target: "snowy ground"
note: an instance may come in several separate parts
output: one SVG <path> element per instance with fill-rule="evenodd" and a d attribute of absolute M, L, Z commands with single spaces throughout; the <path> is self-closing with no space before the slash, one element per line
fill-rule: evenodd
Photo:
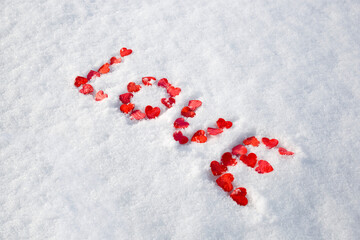
<path fill-rule="evenodd" d="M 360 6 L 359 1 L 246 1 L 114 1 L 54 1 L 50 0 L 24 1 L 2 0 L 0 14 L 1 59 L 0 120 L 0 239 L 304 239 L 357 239 L 360 234 L 360 169 L 358 157 L 360 145 L 360 34 L 359 30 Z M 236 179 L 234 185 L 248 188 L 249 206 L 239 206 L 217 186 L 208 165 L 245 138 L 252 135 L 276 137 L 282 145 L 295 152 L 295 156 L 286 158 L 260 147 L 257 153 L 273 164 L 274 172 L 262 176 L 240 163 L 231 169 Z M 125 92 L 127 83 L 148 75 L 168 79 L 182 90 L 176 105 L 157 119 L 135 123 L 120 113 L 118 95 Z M 191 120 L 191 131 L 209 126 L 221 116 L 234 122 L 234 126 L 217 137 L 210 138 L 208 143 L 181 146 L 172 139 L 173 121 L 190 98 L 204 101 L 195 118 Z M 134 52 L 108 74 L 94 81 L 94 87 L 109 93 L 109 99 L 96 103 L 91 97 L 80 94 L 72 84 L 77 75 L 85 76 L 90 69 L 96 70 L 112 56 L 118 56 L 120 47 L 132 48 Z M 138 105 L 157 104 L 163 92 L 156 88 L 150 88 L 136 96 Z"/>

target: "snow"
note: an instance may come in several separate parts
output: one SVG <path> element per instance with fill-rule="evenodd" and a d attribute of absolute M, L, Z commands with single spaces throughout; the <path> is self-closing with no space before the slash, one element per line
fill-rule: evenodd
<path fill-rule="evenodd" d="M 0 120 L 0 239 L 314 239 L 357 239 L 360 233 L 360 168 L 357 154 L 360 147 L 360 64 L 359 29 L 360 3 L 356 1 L 223 1 L 114 1 L 54 1 L 50 0 L 18 1 L 3 0 L 0 12 L 1 59 Z M 211 161 L 220 159 L 221 155 L 246 138 L 253 135 L 278 139 L 282 147 L 295 152 L 293 157 L 280 156 L 275 149 L 268 150 L 263 147 L 253 149 L 261 159 L 266 159 L 274 168 L 274 172 L 260 175 L 240 162 L 229 170 L 235 175 L 234 187 L 247 187 L 249 203 L 246 207 L 239 206 L 216 184 L 209 167 Z M 182 90 L 173 108 L 162 112 L 158 119 L 134 122 L 119 111 L 119 95 L 126 92 L 126 86 L 131 81 L 140 83 L 143 76 L 164 77 Z M 200 99 L 203 103 L 195 118 L 189 120 L 191 127 L 184 132 L 189 136 L 196 130 L 214 126 L 220 116 L 235 124 L 218 136 L 210 137 L 208 143 L 180 146 L 172 137 L 174 120 L 180 116 L 180 110 L 190 99 Z M 73 84 L 76 76 L 86 76 L 89 70 L 96 70 L 113 56 L 118 57 L 121 47 L 131 48 L 134 53 L 123 58 L 123 62 L 111 67 L 111 72 L 93 81 L 94 88 L 109 94 L 109 98 L 98 103 L 92 97 L 80 94 Z M 160 98 L 167 95 L 162 89 L 150 87 L 133 97 L 143 109 L 147 104 L 160 105 Z"/>

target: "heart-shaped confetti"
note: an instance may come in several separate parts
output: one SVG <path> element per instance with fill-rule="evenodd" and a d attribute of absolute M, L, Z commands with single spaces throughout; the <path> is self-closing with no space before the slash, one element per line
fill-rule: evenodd
<path fill-rule="evenodd" d="M 176 131 L 178 132 L 174 132 L 173 136 L 175 140 L 175 141 L 179 141 L 180 144 L 185 144 L 187 143 L 189 139 L 185 136 L 183 135 L 181 131 Z"/>
<path fill-rule="evenodd" d="M 190 110 L 194 111 L 201 106 L 202 106 L 202 102 L 199 100 L 190 100 L 188 104 L 188 106 L 190 109 Z"/>
<path fill-rule="evenodd" d="M 262 138 L 262 142 L 270 149 L 277 146 L 278 144 L 278 140 L 275 139 L 271 139 L 271 140 L 268 138 Z"/>
<path fill-rule="evenodd" d="M 121 112 L 125 113 L 126 114 L 127 114 L 133 110 L 135 106 L 134 104 L 129 103 L 127 104 L 122 104 L 120 107 Z"/>
<path fill-rule="evenodd" d="M 181 115 L 185 117 L 193 118 L 196 114 L 195 112 L 188 107 L 187 106 L 185 107 L 181 110 Z"/>
<path fill-rule="evenodd" d="M 232 123 L 231 121 L 227 121 L 222 118 L 219 118 L 216 123 L 217 123 L 217 126 L 222 129 L 225 128 L 229 129 L 230 128 L 232 127 Z"/>
<path fill-rule="evenodd" d="M 127 86 L 128 93 L 129 92 L 136 92 L 140 91 L 141 87 L 140 85 L 136 85 L 134 82 L 130 82 Z"/>
<path fill-rule="evenodd" d="M 166 89 L 171 86 L 171 85 L 166 78 L 163 78 L 158 81 L 158 86 L 162 87 Z"/>
<path fill-rule="evenodd" d="M 207 133 L 210 135 L 217 135 L 222 133 L 223 131 L 220 127 L 219 129 L 217 128 L 209 128 L 211 127 L 207 128 Z"/>
<path fill-rule="evenodd" d="M 121 48 L 120 50 L 120 54 L 122 58 L 123 57 L 130 55 L 132 52 L 132 50 L 130 49 L 125 48 Z"/>
<path fill-rule="evenodd" d="M 100 77 L 101 76 L 100 73 L 96 72 L 97 71 L 90 70 L 87 76 L 87 79 L 90 80 L 95 76 L 96 77 Z"/>
<path fill-rule="evenodd" d="M 176 119 L 174 123 L 174 127 L 177 129 L 184 129 L 188 127 L 189 125 L 190 124 L 183 119 L 185 118 L 179 118 L 177 119 Z"/>
<path fill-rule="evenodd" d="M 172 97 L 174 97 L 180 94 L 181 90 L 181 89 L 176 87 L 170 86 L 167 88 L 167 93 Z"/>
<path fill-rule="evenodd" d="M 268 162 L 264 160 L 259 160 L 258 163 L 258 167 L 254 169 L 260 174 L 268 173 L 273 171 L 273 167 Z"/>
<path fill-rule="evenodd" d="M 77 76 L 75 80 L 74 86 L 75 85 L 76 87 L 80 87 L 82 84 L 86 84 L 88 81 L 88 79 L 80 76 Z"/>
<path fill-rule="evenodd" d="M 130 116 L 130 119 L 133 120 L 140 120 L 145 118 L 146 116 L 147 115 L 139 110 L 136 110 L 132 112 Z"/>
<path fill-rule="evenodd" d="M 121 63 L 122 59 L 120 58 L 112 57 L 110 60 L 110 65 L 117 64 L 117 63 Z"/>
<path fill-rule="evenodd" d="M 94 91 L 93 87 L 89 84 L 84 84 L 82 85 L 83 87 L 79 92 L 85 95 L 88 94 L 92 93 Z"/>
<path fill-rule="evenodd" d="M 247 152 L 247 148 L 240 144 L 236 146 L 232 149 L 232 154 L 235 155 L 245 155 Z"/>
<path fill-rule="evenodd" d="M 240 156 L 240 160 L 248 166 L 254 168 L 257 162 L 257 155 L 255 153 L 251 153 L 246 156 L 247 155 L 242 155 Z"/>
<path fill-rule="evenodd" d="M 293 155 L 294 153 L 285 149 L 286 148 L 281 148 L 281 146 L 278 150 L 281 156 L 282 155 Z"/>
<path fill-rule="evenodd" d="M 216 182 L 224 191 L 229 192 L 233 189 L 232 180 L 233 182 L 234 178 L 232 174 L 231 173 L 228 173 L 224 174 L 217 179 Z"/>
<path fill-rule="evenodd" d="M 258 147 L 260 143 L 256 137 L 255 136 L 251 136 L 253 137 L 250 137 L 246 139 L 243 141 L 244 145 L 251 145 L 255 147 Z"/>
<path fill-rule="evenodd" d="M 215 176 L 219 176 L 226 172 L 227 171 L 227 167 L 224 165 L 216 161 L 212 161 L 210 165 L 211 170 L 213 175 Z"/>
<path fill-rule="evenodd" d="M 205 131 L 203 130 L 198 130 L 193 136 L 191 139 L 192 142 L 203 143 L 205 143 L 207 140 L 207 136 L 206 138 Z"/>
<path fill-rule="evenodd" d="M 156 81 L 156 78 L 152 77 L 143 77 L 142 80 L 143 84 L 147 86 L 151 86 L 153 84 L 149 81 Z"/>
<path fill-rule="evenodd" d="M 123 93 L 125 94 L 121 94 L 119 97 L 119 99 L 123 104 L 127 104 L 130 103 L 131 99 L 133 96 L 133 94 L 131 93 Z"/>
<path fill-rule="evenodd" d="M 223 154 L 221 158 L 221 161 L 223 165 L 228 166 L 235 166 L 237 163 L 236 159 L 231 156 L 233 155 L 229 152 L 227 152 Z"/>
<path fill-rule="evenodd" d="M 106 98 L 108 98 L 108 94 L 105 93 L 101 90 L 97 92 L 95 96 L 95 100 L 98 101 L 100 101 Z"/>
<path fill-rule="evenodd" d="M 152 106 L 148 105 L 147 107 L 146 105 L 145 112 L 146 114 L 149 119 L 153 119 L 159 116 L 160 112 L 160 108 L 159 107 L 155 107 L 153 108 Z"/>
<path fill-rule="evenodd" d="M 105 63 L 104 65 L 99 68 L 98 72 L 101 74 L 105 74 L 109 72 L 110 70 L 109 66 L 111 65 L 109 63 Z"/>
<path fill-rule="evenodd" d="M 173 105 L 174 104 L 176 103 L 175 99 L 172 97 L 168 98 L 167 100 L 167 98 L 163 98 L 161 99 L 161 103 L 168 108 L 171 108 Z"/>
<path fill-rule="evenodd" d="M 239 187 L 240 188 L 236 188 L 230 195 L 231 198 L 238 204 L 242 206 L 246 206 L 248 203 L 248 199 L 246 198 L 247 192 L 245 188 Z"/>

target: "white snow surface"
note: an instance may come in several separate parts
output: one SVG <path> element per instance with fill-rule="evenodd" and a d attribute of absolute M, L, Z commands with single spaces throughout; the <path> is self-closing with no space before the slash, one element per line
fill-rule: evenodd
<path fill-rule="evenodd" d="M 359 163 L 360 135 L 360 31 L 360 1 L 333 0 L 299 1 L 214 1 L 167 0 L 163 1 L 108 1 L 2 0 L 0 14 L 1 59 L 0 120 L 0 239 L 358 239 L 360 232 L 360 167 Z M 247 187 L 249 203 L 246 207 L 237 205 L 215 182 L 209 167 L 211 161 L 220 159 L 221 155 L 246 138 L 252 136 L 277 138 L 282 146 L 296 153 L 293 157 L 281 157 L 275 149 L 267 150 L 263 147 L 254 150 L 260 158 L 269 161 L 274 168 L 274 172 L 260 175 L 240 162 L 229 170 L 235 175 L 234 187 Z M 159 119 L 134 122 L 119 111 L 119 95 L 125 93 L 128 82 L 140 83 L 143 76 L 165 77 L 182 91 L 174 107 L 161 113 Z M 186 131 L 188 135 L 198 129 L 215 126 L 215 121 L 220 117 L 233 121 L 234 126 L 203 144 L 179 145 L 172 137 L 174 120 L 180 116 L 180 110 L 190 99 L 200 99 L 204 103 Z M 113 56 L 118 57 L 121 47 L 131 48 L 133 52 L 107 74 L 92 81 L 94 88 L 109 93 L 109 98 L 98 103 L 92 97 L 80 94 L 73 84 L 76 76 L 86 76 L 89 70 L 96 70 Z M 167 95 L 155 86 L 137 94 L 135 99 L 142 108 L 149 104 L 160 105 L 160 97 Z"/>

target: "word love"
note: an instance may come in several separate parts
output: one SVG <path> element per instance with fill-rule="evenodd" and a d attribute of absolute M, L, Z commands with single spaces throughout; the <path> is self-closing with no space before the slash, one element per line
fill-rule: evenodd
<path fill-rule="evenodd" d="M 233 147 L 231 151 L 222 154 L 220 161 L 211 161 L 210 168 L 212 174 L 217 177 L 216 182 L 218 186 L 226 192 L 228 192 L 230 197 L 239 205 L 244 206 L 248 204 L 247 193 L 246 188 L 242 187 L 234 188 L 232 183 L 235 179 L 233 175 L 228 172 L 228 168 L 236 166 L 238 162 L 242 162 L 247 166 L 254 169 L 259 174 L 265 174 L 275 171 L 270 163 L 262 159 L 258 160 L 258 156 L 254 153 L 248 151 L 248 146 L 257 147 L 262 143 L 268 149 L 272 149 L 277 147 L 279 143 L 277 139 L 261 138 L 261 142 L 254 136 L 245 139 L 239 144 Z M 120 111 L 131 119 L 137 121 L 145 119 L 149 120 L 158 118 L 161 113 L 160 107 L 148 105 L 143 109 L 137 109 L 132 101 L 134 94 L 138 93 L 144 87 L 156 86 L 163 89 L 169 95 L 165 98 L 161 98 L 159 102 L 166 107 L 166 109 L 172 108 L 176 101 L 175 97 L 181 93 L 181 88 L 173 86 L 165 77 L 157 81 L 155 77 L 150 76 L 141 78 L 141 83 L 129 82 L 127 86 L 127 92 L 119 95 L 120 107 Z M 233 125 L 232 121 L 228 121 L 223 118 L 219 118 L 213 126 L 198 130 L 190 136 L 185 136 L 182 132 L 190 126 L 189 121 L 196 116 L 196 111 L 204 104 L 199 100 L 190 100 L 187 105 L 182 108 L 180 112 L 180 116 L 174 121 L 173 126 L 175 130 L 173 134 L 174 140 L 183 145 L 190 142 L 197 143 L 207 143 L 208 137 L 219 135 L 226 129 L 230 129 Z M 86 78 L 81 76 L 77 76 L 74 83 L 75 87 L 80 88 L 79 92 L 85 95 L 93 95 L 96 101 L 101 101 L 109 97 L 102 89 L 96 92 L 90 83 L 92 79 L 100 77 L 104 74 L 110 73 L 112 65 L 122 63 L 122 58 L 131 54 L 133 50 L 125 48 L 121 48 L 119 57 L 112 56 L 108 62 L 104 63 L 97 71 L 90 70 Z M 282 147 L 278 147 L 278 151 L 280 155 L 289 156 L 295 154 L 289 151 Z"/>

